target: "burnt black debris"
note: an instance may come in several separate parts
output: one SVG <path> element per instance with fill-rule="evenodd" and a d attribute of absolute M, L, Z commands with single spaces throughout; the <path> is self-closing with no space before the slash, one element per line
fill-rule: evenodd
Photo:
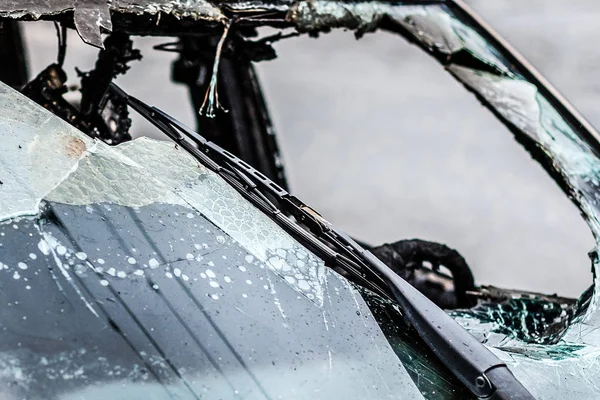
<path fill-rule="evenodd" d="M 467 293 L 475 289 L 473 274 L 463 256 L 457 251 L 443 244 L 417 239 L 401 240 L 390 244 L 386 244 L 370 249 L 375 255 L 406 280 L 416 287 L 439 306 L 444 309 L 465 308 L 471 305 Z M 442 272 L 440 267 L 445 267 L 450 274 Z M 435 278 L 430 277 L 435 274 Z"/>

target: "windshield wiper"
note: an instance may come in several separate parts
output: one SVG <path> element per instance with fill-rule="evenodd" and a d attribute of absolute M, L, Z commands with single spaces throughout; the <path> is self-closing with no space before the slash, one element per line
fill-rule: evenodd
<path fill-rule="evenodd" d="M 435 354 L 458 379 L 477 397 L 495 399 L 533 399 L 533 397 L 514 376 L 503 362 L 441 309 L 403 279 L 371 253 L 363 248 L 347 235 L 329 223 L 316 212 L 236 156 L 216 145 L 160 110 L 128 95 L 116 85 L 110 84 L 110 90 L 187 151 L 206 167 L 217 173 L 256 206 L 262 210 L 287 231 L 324 259 L 327 265 L 341 268 L 349 274 L 354 281 L 384 297 L 395 300 L 400 306 L 405 317 Z"/>

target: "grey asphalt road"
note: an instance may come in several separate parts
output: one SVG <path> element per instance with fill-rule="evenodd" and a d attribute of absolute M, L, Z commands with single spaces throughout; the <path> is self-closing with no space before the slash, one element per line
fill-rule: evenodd
<path fill-rule="evenodd" d="M 374 244 L 416 237 L 443 242 L 459 250 L 468 259 L 478 283 L 576 296 L 593 282 L 587 253 L 595 242 L 576 208 L 499 122 L 430 58 L 400 38 L 385 33 L 369 34 L 357 42 L 351 33 L 339 31 L 314 39 L 302 37 L 277 44 L 279 59 L 257 65 L 278 134 L 292 190 L 326 217 L 358 238 Z M 591 1 L 537 0 L 511 1 L 470 0 L 470 4 L 536 66 L 594 124 L 600 127 L 600 52 L 598 48 L 600 3 Z M 133 94 L 191 124 L 194 118 L 183 88 L 169 83 L 171 54 L 152 51 L 151 47 L 166 40 L 142 38 L 135 40 L 145 57 L 119 83 Z M 44 22 L 25 25 L 33 73 L 40 70 L 56 58 L 56 42 L 53 27 Z M 90 70 L 97 51 L 83 44 L 72 31 L 66 69 L 75 83 L 74 66 Z M 155 129 L 136 118 L 133 127 L 135 135 L 157 136 Z"/>

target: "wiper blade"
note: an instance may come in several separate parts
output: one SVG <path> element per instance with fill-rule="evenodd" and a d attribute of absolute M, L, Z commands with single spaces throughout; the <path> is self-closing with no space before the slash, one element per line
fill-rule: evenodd
<path fill-rule="evenodd" d="M 109 89 L 122 98 L 134 109 L 192 155 L 205 166 L 216 172 L 245 197 L 279 223 L 283 228 L 316 252 L 330 265 L 342 268 L 356 282 L 384 297 L 395 300 L 399 304 L 406 319 L 435 354 L 458 379 L 477 397 L 495 399 L 533 399 L 533 397 L 514 376 L 503 362 L 434 303 L 403 279 L 371 253 L 363 248 L 346 234 L 329 223 L 317 213 L 242 160 L 203 137 L 162 111 L 128 95 L 116 85 L 111 84 Z M 276 200 L 276 206 L 268 197 Z"/>

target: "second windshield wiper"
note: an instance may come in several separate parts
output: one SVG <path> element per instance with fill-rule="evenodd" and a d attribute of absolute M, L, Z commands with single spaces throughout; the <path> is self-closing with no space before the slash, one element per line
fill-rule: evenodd
<path fill-rule="evenodd" d="M 239 158 L 209 141 L 160 110 L 128 95 L 116 85 L 110 84 L 110 90 L 192 155 L 205 166 L 216 172 L 251 202 L 273 218 L 287 231 L 322 257 L 328 265 L 342 268 L 358 283 L 382 296 L 395 300 L 400 305 L 405 317 L 435 354 L 458 379 L 477 397 L 495 399 L 533 399 L 533 397 L 512 374 L 506 365 L 441 309 L 394 272 L 374 255 L 363 248 L 347 235 L 330 224 L 317 213 Z"/>

